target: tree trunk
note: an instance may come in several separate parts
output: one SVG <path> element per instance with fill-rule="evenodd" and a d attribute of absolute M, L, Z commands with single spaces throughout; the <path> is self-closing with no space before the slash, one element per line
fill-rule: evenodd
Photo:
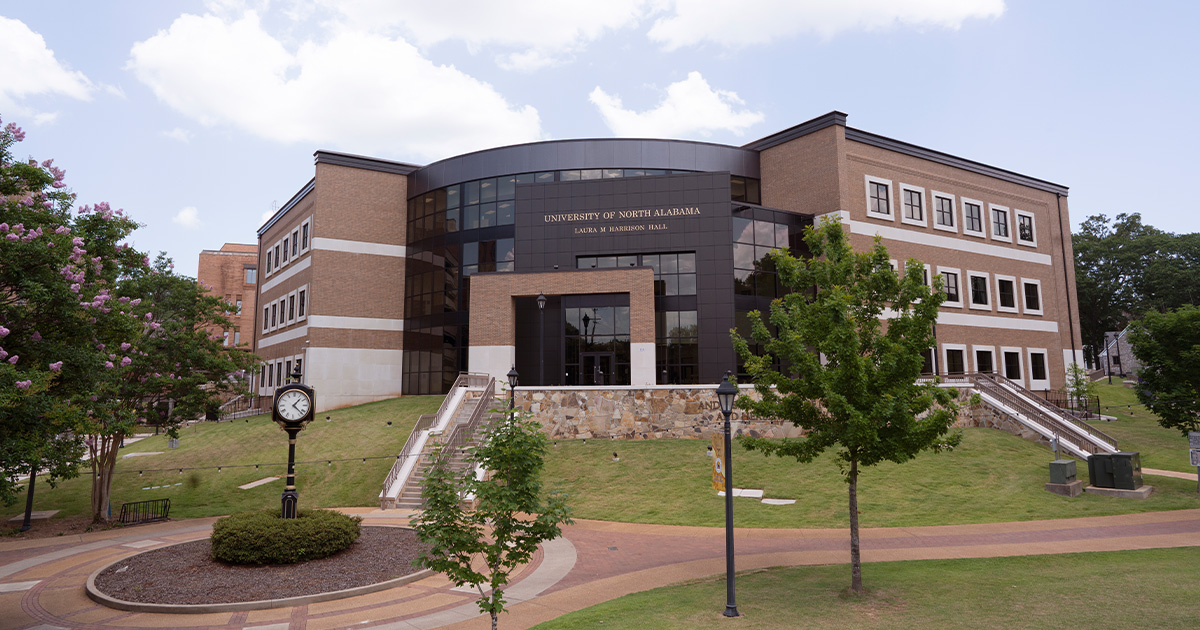
<path fill-rule="evenodd" d="M 852 577 L 851 591 L 857 595 L 861 595 L 863 591 L 861 567 L 858 508 L 857 503 L 857 480 L 858 472 L 856 459 L 851 459 L 849 477 L 849 487 L 850 537 Z"/>
<path fill-rule="evenodd" d="M 93 523 L 107 522 L 111 516 L 108 511 L 111 494 L 111 487 L 117 459 L 118 448 L 123 441 L 124 433 L 119 432 L 113 435 L 101 435 L 91 447 L 93 478 L 91 497 Z"/>
<path fill-rule="evenodd" d="M 491 630 L 497 630 L 498 624 L 498 614 L 494 611 L 490 612 L 491 618 Z"/>

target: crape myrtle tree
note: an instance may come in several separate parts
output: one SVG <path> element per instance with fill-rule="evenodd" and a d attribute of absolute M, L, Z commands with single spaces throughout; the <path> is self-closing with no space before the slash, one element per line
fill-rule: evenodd
<path fill-rule="evenodd" d="M 1144 365 L 1138 372 L 1139 383 L 1137 393 L 1138 399 L 1157 415 L 1161 426 L 1180 430 L 1184 435 L 1192 431 L 1200 431 L 1200 306 L 1185 305 L 1177 309 L 1164 313 L 1149 311 L 1141 321 L 1132 323 L 1130 337 L 1133 352 Z"/>
<path fill-rule="evenodd" d="M 924 450 L 956 446 L 961 436 L 950 432 L 957 410 L 955 390 L 941 388 L 932 382 L 920 383 L 924 352 L 934 346 L 933 328 L 943 296 L 940 276 L 934 278 L 932 290 L 923 283 L 923 264 L 909 260 L 902 278 L 891 267 L 887 252 L 877 237 L 870 251 L 853 252 L 840 222 L 827 220 L 804 233 L 812 258 L 799 259 L 782 250 L 771 253 L 781 279 L 792 291 L 773 301 L 768 319 L 757 311 L 750 313 L 753 341 L 764 349 L 755 355 L 747 339 L 732 330 L 733 342 L 761 398 L 757 401 L 743 395 L 737 405 L 759 417 L 784 419 L 805 430 L 802 438 L 779 440 L 740 438 L 744 448 L 808 463 L 827 449 L 833 449 L 848 486 L 852 575 L 851 591 L 862 594 L 857 492 L 860 469 L 886 461 L 903 463 Z"/>
<path fill-rule="evenodd" d="M 449 452 L 438 451 L 422 492 L 426 507 L 413 523 L 417 535 L 429 547 L 417 561 L 422 566 L 444 574 L 458 586 L 471 585 L 480 591 L 478 604 L 482 612 L 490 614 L 492 630 L 497 628 L 499 614 L 505 610 L 504 589 L 514 569 L 529 561 L 541 542 L 556 539 L 561 533 L 561 525 L 571 523 L 565 496 L 556 492 L 544 493 L 541 478 L 547 446 L 547 439 L 536 422 L 527 415 L 505 411 L 505 418 L 492 424 L 482 442 L 468 449 L 473 466 L 462 473 L 455 473 L 449 466 Z M 464 499 L 474 497 L 475 509 L 464 507 Z M 486 472 L 481 477 L 475 474 L 476 466 Z"/>
<path fill-rule="evenodd" d="M 228 348 L 190 325 L 228 324 L 221 314 L 230 308 L 203 294 L 196 281 L 172 275 L 169 261 L 162 259 L 153 267 L 145 256 L 122 242 L 138 225 L 121 210 L 112 210 L 108 204 L 84 205 L 72 214 L 75 196 L 65 189 L 64 172 L 51 162 L 14 161 L 11 149 L 25 134 L 12 123 L 0 130 L 0 358 L 0 403 L 3 407 L 3 429 L 0 433 L 0 495 L 7 505 L 16 500 L 16 474 L 48 469 L 51 482 L 73 475 L 85 449 L 92 469 L 92 517 L 97 521 L 106 519 L 111 482 L 120 443 L 164 395 L 176 400 L 177 417 L 203 406 L 199 400 L 229 386 L 226 376 L 245 368 L 254 358 Z"/>

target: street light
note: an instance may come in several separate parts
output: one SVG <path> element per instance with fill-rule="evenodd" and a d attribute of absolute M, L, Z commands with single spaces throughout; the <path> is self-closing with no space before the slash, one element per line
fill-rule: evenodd
<path fill-rule="evenodd" d="M 725 494 L 726 538 L 727 603 L 723 615 L 729 617 L 739 616 L 736 606 L 734 580 L 734 547 L 732 509 L 732 492 L 733 488 L 731 458 L 731 437 L 730 418 L 738 390 L 730 381 L 731 371 L 726 371 L 721 384 L 716 388 L 716 393 L 724 419 L 724 472 Z"/>
<path fill-rule="evenodd" d="M 510 413 L 515 409 L 515 388 L 518 383 L 518 373 L 514 366 L 510 370 L 507 375 L 508 382 L 510 386 Z"/>
<path fill-rule="evenodd" d="M 540 319 L 539 322 L 539 378 L 538 385 L 544 387 L 546 384 L 544 380 L 544 310 L 547 300 L 546 296 L 540 292 L 537 301 Z"/>

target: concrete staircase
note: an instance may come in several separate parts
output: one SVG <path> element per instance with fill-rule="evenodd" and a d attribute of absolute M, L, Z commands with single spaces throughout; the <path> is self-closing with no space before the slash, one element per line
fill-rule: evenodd
<path fill-rule="evenodd" d="M 381 509 L 399 508 L 419 510 L 422 506 L 421 492 L 434 452 L 439 446 L 452 453 L 451 464 L 456 471 L 465 470 L 469 465 L 463 447 L 483 435 L 490 417 L 489 410 L 494 404 L 496 380 L 487 375 L 463 374 L 456 380 L 437 413 L 421 416 L 384 482 L 379 496 Z"/>

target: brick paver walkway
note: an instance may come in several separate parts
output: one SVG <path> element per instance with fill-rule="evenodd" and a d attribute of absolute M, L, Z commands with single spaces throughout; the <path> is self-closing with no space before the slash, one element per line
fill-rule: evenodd
<path fill-rule="evenodd" d="M 456 589 L 439 576 L 376 593 L 328 602 L 250 612 L 197 614 L 132 613 L 104 608 L 86 597 L 83 586 L 90 573 L 116 560 L 145 549 L 205 537 L 215 519 L 196 519 L 60 538 L 0 542 L 0 629 L 144 630 L 150 628 L 205 628 L 225 630 L 319 630 L 350 627 L 401 630 L 446 627 L 466 629 L 487 628 L 488 619 L 478 615 L 473 594 Z M 522 628 L 622 595 L 724 571 L 724 534 L 721 528 L 682 527 L 579 521 L 519 573 L 507 593 L 512 606 L 502 623 L 506 629 Z M 1200 509 L 1117 516 L 976 525 L 863 529 L 863 555 L 866 562 L 942 558 L 965 558 L 1188 546 L 1200 546 Z M 848 536 L 845 530 L 772 530 L 737 529 L 737 570 L 784 565 L 848 563 Z M 360 510 L 368 524 L 404 524 L 404 513 Z"/>

